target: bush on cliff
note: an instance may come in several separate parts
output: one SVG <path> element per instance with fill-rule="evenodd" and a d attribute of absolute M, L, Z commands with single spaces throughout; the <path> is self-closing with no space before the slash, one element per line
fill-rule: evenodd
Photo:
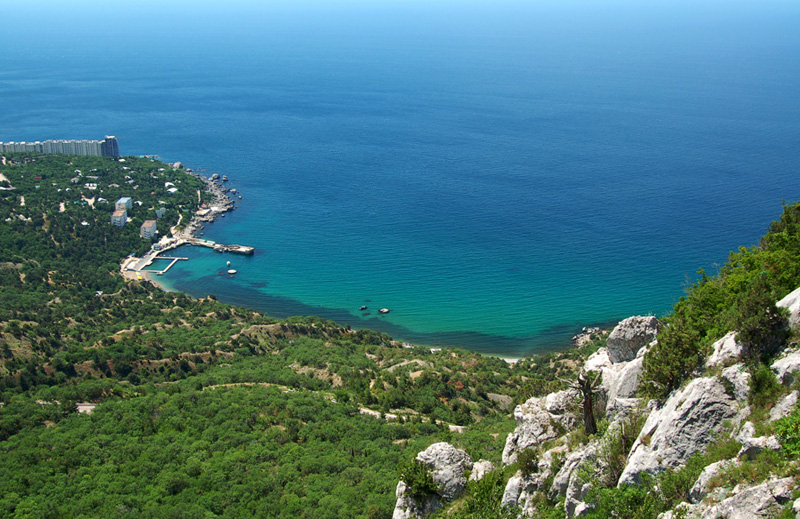
<path fill-rule="evenodd" d="M 755 357 L 768 356 L 778 349 L 787 336 L 784 315 L 776 309 L 774 303 L 797 287 L 800 276 L 800 203 L 784 205 L 782 217 L 770 225 L 769 230 L 756 247 L 748 248 L 742 247 L 736 252 L 732 252 L 728 261 L 716 276 L 709 276 L 701 269 L 700 278 L 678 302 L 659 335 L 657 344 L 650 348 L 644 360 L 642 387 L 646 396 L 661 399 L 677 388 L 701 366 L 711 344 L 729 331 L 737 331 Z"/>

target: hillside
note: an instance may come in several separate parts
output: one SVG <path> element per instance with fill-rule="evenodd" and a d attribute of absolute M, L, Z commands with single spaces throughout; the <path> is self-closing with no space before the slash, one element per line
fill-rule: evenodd
<path fill-rule="evenodd" d="M 202 202 L 211 199 L 201 178 L 157 161 L 127 156 L 121 161 L 88 157 L 6 154 L 0 169 L 0 517 L 409 517 L 517 517 L 520 513 L 543 517 L 655 517 L 691 500 L 691 489 L 706 466 L 724 467 L 706 478 L 705 499 L 686 512 L 700 514 L 763 483 L 778 499 L 763 517 L 790 514 L 797 482 L 798 426 L 796 366 L 797 332 L 788 329 L 789 314 L 773 304 L 800 285 L 800 205 L 788 205 L 758 246 L 736 252 L 716 276 L 702 275 L 670 316 L 629 318 L 612 332 L 596 332 L 582 346 L 509 364 L 502 360 L 455 349 L 438 351 L 404 345 L 379 332 L 351 329 L 312 316 L 276 320 L 251 310 L 161 290 L 144 281 L 122 279 L 119 260 L 132 253 L 141 255 L 152 243 L 139 237 L 139 226 L 159 209 L 158 230 L 164 236 L 181 220 L 183 226 Z M 580 391 L 573 388 L 583 370 L 591 391 L 596 430 L 588 431 Z M 115 200 L 132 197 L 124 228 L 110 224 Z M 667 427 L 686 401 L 686 413 L 707 428 Z M 672 437 L 693 440 L 674 445 Z"/>

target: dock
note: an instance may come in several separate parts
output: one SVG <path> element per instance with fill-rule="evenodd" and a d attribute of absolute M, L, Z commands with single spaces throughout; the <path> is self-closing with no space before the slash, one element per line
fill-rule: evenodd
<path fill-rule="evenodd" d="M 255 252 L 253 247 L 234 244 L 228 245 L 222 244 L 209 240 L 194 238 L 185 241 L 189 244 L 198 246 L 202 246 L 210 248 L 216 252 L 228 252 L 247 255 L 251 255 Z"/>
<path fill-rule="evenodd" d="M 141 272 L 153 263 L 156 258 L 160 259 L 171 260 L 169 264 L 162 270 L 153 270 L 147 272 L 152 272 L 158 275 L 162 275 L 175 265 L 179 260 L 187 260 L 190 258 L 184 257 L 177 257 L 159 256 L 163 253 L 183 245 L 190 245 L 207 247 L 219 253 L 227 252 L 246 255 L 253 255 L 255 250 L 253 247 L 235 244 L 227 245 L 208 240 L 193 237 L 186 239 L 177 239 L 164 243 L 157 244 L 146 254 L 140 258 L 131 257 L 122 262 L 121 271 Z"/>

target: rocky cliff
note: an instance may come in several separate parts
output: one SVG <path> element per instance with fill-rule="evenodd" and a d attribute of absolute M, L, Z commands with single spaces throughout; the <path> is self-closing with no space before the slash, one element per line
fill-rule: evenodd
<path fill-rule="evenodd" d="M 595 510 L 597 491 L 621 493 L 636 489 L 656 500 L 667 494 L 672 483 L 654 484 L 663 474 L 698 474 L 673 508 L 659 514 L 658 518 L 750 518 L 775 517 L 792 507 L 800 519 L 800 489 L 797 460 L 787 459 L 778 436 L 762 432 L 775 430 L 774 424 L 797 410 L 798 390 L 792 388 L 800 377 L 800 349 L 792 343 L 770 363 L 770 370 L 757 370 L 748 350 L 733 331 L 714 343 L 696 375 L 661 401 L 641 399 L 639 384 L 645 354 L 656 339 L 661 325 L 655 317 L 636 316 L 621 321 L 608 337 L 606 345 L 584 360 L 583 371 L 603 374 L 594 394 L 599 414 L 605 414 L 603 432 L 581 436 L 582 418 L 578 412 L 581 394 L 575 387 L 530 399 L 513 409 L 516 428 L 507 438 L 501 461 L 507 477 L 501 504 L 520 517 L 537 517 L 547 512 L 546 507 L 558 506 L 560 513 L 546 517 L 604 516 L 625 517 L 623 510 L 607 512 Z M 434 509 L 424 503 L 412 503 L 403 493 L 400 481 L 395 519 L 426 516 Z M 800 288 L 777 303 L 788 310 L 792 327 L 800 327 Z M 752 390 L 769 385 L 775 401 L 752 408 Z M 726 457 L 699 468 L 709 449 L 724 450 L 720 445 L 727 445 Z M 464 492 L 459 483 L 457 493 L 443 491 L 436 499 L 436 509 Z M 757 468 L 769 461 L 770 452 L 782 457 L 781 470 Z M 535 452 L 535 464 L 521 469 L 520 458 L 522 453 Z M 464 454 L 446 457 L 449 464 L 462 468 L 469 457 Z M 438 461 L 427 461 L 436 475 L 441 469 Z M 427 450 L 453 452 L 438 444 Z M 430 459 L 430 452 L 424 451 L 419 459 Z M 443 489 L 452 487 L 450 482 L 441 484 Z M 753 476 L 741 478 L 742 471 Z"/>

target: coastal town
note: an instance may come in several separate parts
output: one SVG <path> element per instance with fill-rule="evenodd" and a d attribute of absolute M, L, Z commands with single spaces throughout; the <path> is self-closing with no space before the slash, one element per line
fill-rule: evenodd
<path fill-rule="evenodd" d="M 85 228 L 100 224 L 106 218 L 98 218 L 96 210 L 110 211 L 109 224 L 120 229 L 133 225 L 137 226 L 139 239 L 153 242 L 148 251 L 131 253 L 121 261 L 120 272 L 126 279 L 152 279 L 151 274 L 162 275 L 184 257 L 164 254 L 184 245 L 190 245 L 210 248 L 216 252 L 252 255 L 255 248 L 245 245 L 219 243 L 202 237 L 206 225 L 236 209 L 236 201 L 243 198 L 237 189 L 228 186 L 229 178 L 218 174 L 202 176 L 179 162 L 167 163 L 156 162 L 154 157 L 90 157 L 89 162 L 95 167 L 73 166 L 64 175 L 54 176 L 50 173 L 38 174 L 39 169 L 56 155 L 39 152 L 39 156 L 34 155 L 10 157 L 0 156 L 0 165 L 20 169 L 20 175 L 16 182 L 23 188 L 30 187 L 56 207 L 59 213 L 76 210 L 83 214 L 79 225 Z M 31 221 L 34 217 L 26 206 L 26 196 L 20 195 L 16 213 L 6 217 L 7 222 L 15 218 L 23 221 Z M 7 177 L 0 174 L 0 190 L 12 192 L 18 190 Z M 154 263 L 158 260 L 167 260 L 162 268 L 154 268 Z M 93 155 L 88 152 L 79 155 Z"/>
<path fill-rule="evenodd" d="M 220 177 L 217 173 L 207 178 L 195 174 L 190 168 L 185 168 L 179 161 L 171 165 L 176 169 L 182 169 L 202 180 L 206 186 L 206 192 L 211 194 L 212 198 L 211 202 L 200 202 L 199 206 L 192 218 L 185 226 L 180 226 L 184 215 L 180 215 L 178 223 L 170 229 L 170 235 L 160 238 L 143 257 L 132 255 L 122 260 L 120 272 L 128 279 L 141 279 L 151 272 L 161 276 L 179 261 L 189 259 L 184 257 L 164 256 L 164 253 L 185 245 L 200 246 L 210 248 L 216 252 L 249 255 L 254 253 L 254 247 L 235 244 L 223 244 L 201 238 L 197 236 L 207 223 L 211 223 L 227 212 L 235 209 L 234 195 L 241 199 L 242 195 L 237 193 L 237 188 L 229 189 L 223 184 L 228 181 L 227 176 Z M 125 218 L 125 209 L 130 201 L 128 196 L 117 201 L 116 210 L 112 216 L 112 224 Z M 151 238 L 155 236 L 156 221 L 148 220 L 143 223 L 140 229 L 140 237 Z M 170 261 L 163 269 L 157 270 L 149 269 L 158 258 Z M 229 270 L 229 274 L 234 274 L 235 270 Z M 199 192 L 198 201 L 202 200 Z"/>

